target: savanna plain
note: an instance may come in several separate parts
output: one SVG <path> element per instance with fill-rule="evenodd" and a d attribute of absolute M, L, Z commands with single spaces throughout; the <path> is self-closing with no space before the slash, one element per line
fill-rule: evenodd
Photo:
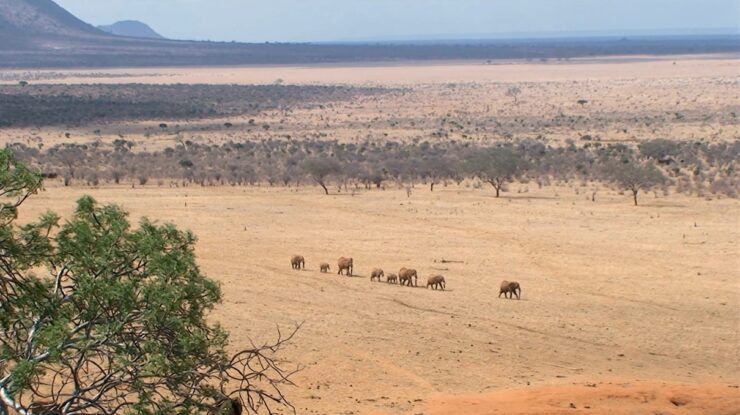
<path fill-rule="evenodd" d="M 197 253 L 202 270 L 222 284 L 224 299 L 211 316 L 230 331 L 233 348 L 273 341 L 278 331 L 302 325 L 280 357 L 286 366 L 299 368 L 287 393 L 300 414 L 740 414 L 740 205 L 735 197 L 706 190 L 680 192 L 671 187 L 640 193 L 640 205 L 634 206 L 630 194 L 602 183 L 583 181 L 514 181 L 498 199 L 490 186 L 473 178 L 441 181 L 431 192 L 429 183 L 386 180 L 378 187 L 332 182 L 328 196 L 310 181 L 237 185 L 159 179 L 113 182 L 49 178 L 44 191 L 28 200 L 20 220 L 30 220 L 48 209 L 71 215 L 76 198 L 88 193 L 101 202 L 121 204 L 135 218 L 145 216 L 192 230 L 198 236 Z M 1 143 L 49 146 L 64 143 L 106 146 L 123 137 L 133 143 L 130 151 L 156 151 L 188 141 L 216 145 L 237 140 L 327 139 L 345 143 L 397 141 L 406 142 L 546 140 L 555 147 L 596 141 L 636 146 L 644 140 L 660 138 L 728 144 L 738 139 L 738 62 L 736 57 L 678 56 L 493 64 L 463 62 L 386 66 L 351 66 L 134 69 L 34 73 L 39 82 L 50 86 L 125 82 L 149 84 L 320 84 L 388 88 L 390 92 L 295 108 L 276 107 L 242 115 L 222 115 L 200 119 L 97 120 L 65 126 L 10 126 L 0 130 Z M 370 271 L 377 267 L 396 274 L 402 266 L 419 270 L 419 288 L 370 281 Z M 522 300 L 498 298 L 501 280 L 519 281 Z M 354 257 L 354 277 L 336 275 L 336 261 L 339 256 Z M 424 288 L 427 276 L 444 274 L 447 284 L 444 292 Z M 291 270 L 290 257 L 296 253 L 306 257 L 306 270 Z M 3 73 L 8 85 L 32 74 Z M 321 261 L 332 265 L 329 273 L 318 272 Z"/>

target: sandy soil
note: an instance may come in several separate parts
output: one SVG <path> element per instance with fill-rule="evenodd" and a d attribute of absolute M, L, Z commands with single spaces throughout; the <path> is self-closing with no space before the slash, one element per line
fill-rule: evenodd
<path fill-rule="evenodd" d="M 616 78 L 657 79 L 714 76 L 738 76 L 737 55 L 698 55 L 694 56 L 640 56 L 582 59 L 541 62 L 507 61 L 494 61 L 490 63 L 480 61 L 359 64 L 336 64 L 295 66 L 256 66 L 161 68 L 75 69 L 30 71 L 41 74 L 48 72 L 64 75 L 62 79 L 55 79 L 39 82 L 72 84 L 81 83 L 176 83 L 191 84 L 195 83 L 216 84 L 269 84 L 279 80 L 288 84 L 331 84 L 412 86 L 419 84 L 437 84 L 481 82 L 544 82 L 582 80 L 610 80 Z M 0 73 L 23 73 L 28 71 L 1 70 Z M 9 80 L 0 83 L 14 84 L 18 82 Z"/>
<path fill-rule="evenodd" d="M 547 187 L 517 184 L 503 197 L 495 200 L 489 188 L 441 187 L 432 194 L 426 187 L 417 187 L 409 198 L 398 188 L 323 197 L 319 189 L 105 187 L 97 189 L 65 188 L 49 183 L 48 190 L 30 200 L 21 220 L 27 220 L 50 207 L 68 215 L 76 198 L 88 192 L 103 202 L 121 203 L 134 217 L 145 215 L 193 230 L 199 237 L 197 251 L 203 270 L 224 285 L 225 300 L 212 317 L 231 330 L 233 348 L 274 338 L 277 324 L 285 329 L 302 321 L 304 326 L 283 356 L 293 365 L 304 368 L 295 378 L 298 387 L 288 391 L 300 414 L 549 414 L 572 413 L 720 414 L 737 413 L 740 355 L 737 350 L 740 338 L 740 201 L 645 195 L 642 206 L 632 207 L 628 196 L 599 188 L 595 203 L 589 200 L 591 187 Z M 422 280 L 436 272 L 447 276 L 447 292 L 369 282 L 369 271 L 376 266 L 392 272 L 403 266 L 418 268 Z M 340 255 L 355 257 L 357 278 L 318 273 L 319 262 L 334 263 Z M 521 301 L 496 299 L 498 285 L 502 279 L 518 280 L 524 289 Z M 289 257 L 297 252 L 307 257 L 306 271 L 291 271 Z M 668 401 L 675 395 L 688 402 L 678 408 Z"/>

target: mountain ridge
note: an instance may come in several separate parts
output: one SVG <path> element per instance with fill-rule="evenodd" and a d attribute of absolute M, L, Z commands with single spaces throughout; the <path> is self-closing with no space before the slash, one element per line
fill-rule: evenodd
<path fill-rule="evenodd" d="M 104 32 L 82 21 L 51 0 L 0 0 L 0 68 L 132 67 L 234 65 L 265 65 L 378 62 L 462 60 L 485 62 L 500 60 L 537 60 L 542 62 L 572 58 L 626 55 L 671 55 L 713 53 L 740 53 L 740 36 L 677 38 L 630 38 L 628 42 L 618 38 L 588 39 L 514 39 L 485 42 L 449 43 L 393 44 L 252 43 L 193 41 L 118 36 Z"/>

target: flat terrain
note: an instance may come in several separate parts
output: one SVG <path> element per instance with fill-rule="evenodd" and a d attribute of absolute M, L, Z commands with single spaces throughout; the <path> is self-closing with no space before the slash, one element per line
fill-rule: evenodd
<path fill-rule="evenodd" d="M 286 329 L 304 323 L 292 345 L 282 353 L 288 366 L 304 368 L 294 377 L 298 387 L 288 391 L 300 414 L 523 414 L 739 414 L 740 408 L 740 202 L 736 199 L 642 193 L 639 207 L 632 206 L 630 196 L 597 185 L 576 183 L 539 188 L 535 183 L 516 183 L 498 200 L 491 189 L 466 180 L 461 186 L 417 185 L 410 194 L 388 180 L 386 189 L 323 196 L 317 187 L 186 187 L 114 185 L 61 187 L 59 179 L 47 181 L 47 190 L 27 201 L 21 220 L 29 220 L 49 208 L 69 215 L 77 197 L 89 193 L 102 202 L 122 204 L 135 219 L 143 215 L 193 230 L 200 239 L 196 249 L 204 272 L 223 283 L 225 301 L 211 316 L 231 331 L 233 348 L 274 340 L 277 326 Z M 36 83 L 157 83 L 251 84 L 256 83 L 320 84 L 391 87 L 393 92 L 311 107 L 285 107 L 242 116 L 193 120 L 141 119 L 92 124 L 0 129 L 0 145 L 17 142 L 46 149 L 61 143 L 111 143 L 120 137 L 135 143 L 131 151 L 164 149 L 189 140 L 200 143 L 294 138 L 349 142 L 394 140 L 412 142 L 457 140 L 475 143 L 538 138 L 556 147 L 589 135 L 595 140 L 632 144 L 655 138 L 732 143 L 739 138 L 738 59 L 724 55 L 491 64 L 458 62 L 419 65 L 195 68 L 50 71 L 19 75 Z M 369 272 L 377 266 L 394 273 L 403 266 L 419 269 L 422 284 L 430 274 L 444 274 L 448 283 L 447 292 L 369 282 Z M 495 298 L 502 279 L 520 281 L 523 291 L 522 301 Z M 357 277 L 336 276 L 337 257 L 353 256 Z M 306 271 L 291 271 L 289 260 L 294 253 L 307 257 Z M 0 78 L 17 85 L 17 73 L 4 71 Z M 318 273 L 319 262 L 332 263 L 332 274 Z M 522 90 L 516 99 L 505 94 L 514 85 Z"/>
<path fill-rule="evenodd" d="M 485 64 L 467 62 L 387 66 L 344 66 L 136 69 L 73 71 L 0 72 L 7 77 L 43 78 L 31 83 L 107 83 L 114 87 L 116 83 L 170 84 L 249 84 L 253 83 L 318 84 L 385 87 L 395 89 L 391 92 L 308 107 L 297 105 L 238 116 L 204 119 L 136 119 L 129 121 L 96 122 L 88 125 L 57 125 L 50 127 L 0 129 L 0 144 L 19 142 L 33 146 L 75 142 L 79 143 L 110 142 L 122 138 L 136 143 L 134 150 L 155 150 L 174 145 L 178 140 L 217 144 L 229 141 L 296 138 L 333 139 L 345 142 L 388 139 L 413 141 L 456 140 L 482 143 L 501 140 L 537 138 L 561 144 L 567 140 L 578 140 L 586 134 L 603 141 L 631 143 L 653 138 L 692 140 L 732 140 L 740 138 L 738 90 L 740 83 L 738 60 L 728 56 L 574 60 L 570 62 Z M 516 100 L 506 94 L 513 86 L 522 90 Z M 159 123 L 168 123 L 168 130 L 158 128 Z"/>
<path fill-rule="evenodd" d="M 403 189 L 323 196 L 319 189 L 211 188 L 106 187 L 95 189 L 51 187 L 29 201 L 24 219 L 52 207 L 68 214 L 78 196 L 88 192 L 104 203 L 118 203 L 130 210 L 134 218 L 145 215 L 193 230 L 199 237 L 197 252 L 204 271 L 224 284 L 225 301 L 213 316 L 231 331 L 234 347 L 273 339 L 278 324 L 284 329 L 303 321 L 303 328 L 283 357 L 305 369 L 295 377 L 299 387 L 290 392 L 300 413 L 332 414 L 385 413 L 453 413 L 432 409 L 446 401 L 439 396 L 482 394 L 512 388 L 585 385 L 606 382 L 664 381 L 687 384 L 722 384 L 708 392 L 683 394 L 693 400 L 694 412 L 679 412 L 662 391 L 623 403 L 638 408 L 643 400 L 670 413 L 738 413 L 704 411 L 718 393 L 736 411 L 740 402 L 737 390 L 726 385 L 740 385 L 738 348 L 740 316 L 740 262 L 738 255 L 740 205 L 737 200 L 707 200 L 677 195 L 644 198 L 644 206 L 632 207 L 628 196 L 601 189 L 592 203 L 583 188 L 514 186 L 506 196 L 496 200 L 489 189 L 417 187 L 409 198 Z M 447 292 L 369 282 L 369 273 L 374 266 L 393 273 L 403 266 L 418 268 L 422 281 L 431 274 L 443 273 L 449 282 Z M 355 257 L 356 278 L 318 273 L 319 262 L 334 263 L 340 255 Z M 518 280 L 524 289 L 522 301 L 497 299 L 497 287 L 502 279 Z M 592 391 L 576 403 L 607 411 L 614 399 L 597 400 Z M 306 271 L 291 271 L 289 257 L 296 252 L 307 257 Z M 571 394 L 554 400 L 544 392 L 542 403 L 567 410 Z M 622 392 L 642 396 L 640 387 Z M 531 408 L 535 400 L 526 399 L 522 408 Z"/>

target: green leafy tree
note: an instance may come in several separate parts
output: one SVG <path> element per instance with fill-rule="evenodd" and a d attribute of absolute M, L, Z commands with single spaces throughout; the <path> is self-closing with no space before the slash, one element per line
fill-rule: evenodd
<path fill-rule="evenodd" d="M 630 159 L 625 160 L 608 162 L 604 167 L 604 171 L 606 178 L 626 190 L 631 191 L 635 206 L 638 206 L 638 194 L 640 190 L 648 190 L 654 187 L 665 183 L 667 179 L 664 174 L 651 163 L 642 163 L 636 160 Z"/>
<path fill-rule="evenodd" d="M 90 197 L 81 198 L 72 217 L 62 224 L 58 215 L 49 212 L 33 223 L 22 225 L 15 224 L 19 205 L 41 188 L 41 176 L 15 160 L 7 149 L 0 151 L 0 255 L 0 415 L 18 414 L 199 414 L 272 413 L 279 408 L 293 409 L 280 390 L 290 384 L 289 375 L 275 363 L 274 354 L 296 331 L 266 346 L 255 346 L 231 356 L 227 354 L 228 334 L 220 326 L 208 323 L 205 316 L 222 298 L 219 284 L 203 275 L 197 266 L 193 249 L 196 237 L 169 224 L 158 224 L 142 218 L 137 228 L 132 227 L 125 211 L 114 205 L 100 205 Z"/>
<path fill-rule="evenodd" d="M 526 168 L 526 161 L 515 151 L 508 147 L 494 147 L 480 151 L 475 154 L 468 160 L 467 165 L 468 169 L 471 174 L 492 185 L 495 189 L 497 199 L 500 195 L 500 193 L 508 183 L 520 177 L 524 172 Z"/>

